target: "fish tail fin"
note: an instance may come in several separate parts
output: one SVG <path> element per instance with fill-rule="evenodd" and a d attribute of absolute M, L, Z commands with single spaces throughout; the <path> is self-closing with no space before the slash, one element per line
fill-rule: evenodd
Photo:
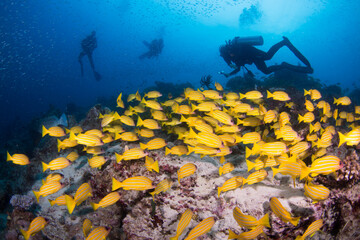
<path fill-rule="evenodd" d="M 304 96 L 312 94 L 310 93 L 310 89 L 309 91 L 305 89 L 304 90 Z"/>
<path fill-rule="evenodd" d="M 240 99 L 241 99 L 245 98 L 245 94 L 240 93 Z"/>
<path fill-rule="evenodd" d="M 197 106 L 193 104 L 191 104 L 191 109 L 193 113 L 197 108 Z"/>
<path fill-rule="evenodd" d="M 314 127 L 310 122 L 309 133 L 312 133 L 314 131 Z"/>
<path fill-rule="evenodd" d="M 65 197 L 66 201 L 66 205 L 68 209 L 69 214 L 73 214 L 72 213 L 76 205 L 75 201 L 71 196 L 67 195 Z"/>
<path fill-rule="evenodd" d="M 337 100 L 334 96 L 334 103 L 332 104 L 337 104 L 338 102 L 338 98 Z"/>
<path fill-rule="evenodd" d="M 21 232 L 25 239 L 26 240 L 28 240 L 30 238 L 30 234 L 28 233 L 29 232 L 22 229 L 20 229 Z"/>
<path fill-rule="evenodd" d="M 59 153 L 62 148 L 62 143 L 58 138 L 57 140 L 57 145 L 58 151 Z"/>
<path fill-rule="evenodd" d="M 189 145 L 188 148 L 188 150 L 187 155 L 191 154 L 194 150 L 194 147 L 193 147 Z"/>
<path fill-rule="evenodd" d="M 339 136 L 339 140 L 340 138 L 339 143 L 338 147 L 339 147 L 346 142 L 346 136 L 340 132 L 338 132 Z"/>
<path fill-rule="evenodd" d="M 114 178 L 112 178 L 112 191 L 114 191 L 122 187 L 122 183 L 120 182 Z"/>
<path fill-rule="evenodd" d="M 122 162 L 123 156 L 117 153 L 115 153 L 116 161 L 118 164 L 121 160 Z"/>
<path fill-rule="evenodd" d="M 301 170 L 300 176 L 300 180 L 304 179 L 306 177 L 310 174 L 310 168 L 308 167 L 302 167 Z"/>
<path fill-rule="evenodd" d="M 152 164 L 152 168 L 155 172 L 159 173 L 159 167 L 158 160 L 157 160 Z"/>
<path fill-rule="evenodd" d="M 298 121 L 300 124 L 303 120 L 304 122 L 304 117 L 299 114 L 298 115 Z"/>
<path fill-rule="evenodd" d="M 290 222 L 292 224 L 295 226 L 297 226 L 300 220 L 300 217 L 295 217 L 291 219 Z"/>
<path fill-rule="evenodd" d="M 228 239 L 237 239 L 238 237 L 238 235 L 234 233 L 230 228 L 229 230 L 229 234 Z"/>
<path fill-rule="evenodd" d="M 74 132 L 71 131 L 69 136 L 69 140 L 72 141 L 76 140 L 75 137 L 75 136 Z"/>
<path fill-rule="evenodd" d="M 246 149 L 246 153 L 245 156 L 246 154 L 246 159 L 250 156 L 252 155 L 252 150 L 250 148 L 246 147 L 245 151 Z"/>
<path fill-rule="evenodd" d="M 165 147 L 165 155 L 171 154 L 170 153 L 170 149 L 167 147 Z"/>
<path fill-rule="evenodd" d="M 279 173 L 280 169 L 279 171 L 279 168 L 277 168 L 271 167 L 271 168 L 273 172 L 273 179 L 275 175 Z"/>
<path fill-rule="evenodd" d="M 7 161 L 11 161 L 11 154 L 10 156 L 9 152 L 7 152 Z"/>
<path fill-rule="evenodd" d="M 140 143 L 140 148 L 145 150 L 146 148 L 146 144 L 142 143 Z"/>
<path fill-rule="evenodd" d="M 44 137 L 48 132 L 48 131 L 43 124 L 42 129 L 42 137 Z"/>
<path fill-rule="evenodd" d="M 255 167 L 255 163 L 252 162 L 246 159 L 247 169 L 248 167 L 248 172 L 254 168 Z"/>
<path fill-rule="evenodd" d="M 55 201 L 53 200 L 48 199 L 49 202 L 52 207 L 55 203 Z"/>
<path fill-rule="evenodd" d="M 221 176 L 223 172 L 223 167 L 221 165 L 219 168 L 219 176 Z"/>
<path fill-rule="evenodd" d="M 38 191 L 33 191 L 34 194 L 36 198 L 38 203 L 39 203 L 40 192 Z"/>
<path fill-rule="evenodd" d="M 135 126 L 142 126 L 143 124 L 143 122 L 141 118 L 140 117 L 139 115 L 138 118 L 137 125 Z"/>
<path fill-rule="evenodd" d="M 143 97 L 140 102 L 141 103 L 145 104 L 146 102 L 145 98 Z"/>
<path fill-rule="evenodd" d="M 197 135 L 194 130 L 190 127 L 189 134 L 188 133 L 188 138 L 197 138 Z"/>
<path fill-rule="evenodd" d="M 42 161 L 43 172 L 45 172 L 48 168 L 48 164 L 47 164 L 43 162 Z"/>
<path fill-rule="evenodd" d="M 267 90 L 267 98 L 269 98 L 273 97 L 273 94 Z"/>
<path fill-rule="evenodd" d="M 269 213 L 266 214 L 259 220 L 260 224 L 266 227 L 270 228 L 269 217 Z"/>
<path fill-rule="evenodd" d="M 219 197 L 222 191 L 222 187 L 218 187 L 218 197 Z"/>
<path fill-rule="evenodd" d="M 94 211 L 95 211 L 99 208 L 99 204 L 97 204 L 92 202 L 90 203 Z"/>

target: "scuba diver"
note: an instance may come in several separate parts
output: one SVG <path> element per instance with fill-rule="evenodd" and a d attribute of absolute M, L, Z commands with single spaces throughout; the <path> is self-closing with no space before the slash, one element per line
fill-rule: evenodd
<path fill-rule="evenodd" d="M 96 32 L 94 31 L 92 31 L 92 33 L 84 39 L 83 39 L 81 43 L 82 51 L 79 55 L 78 60 L 81 66 L 81 73 L 82 77 L 84 75 L 82 59 L 85 55 L 87 55 L 92 69 L 96 80 L 98 81 L 101 79 L 101 75 L 97 72 L 95 70 L 94 64 L 92 56 L 93 51 L 97 48 L 97 44 L 96 35 L 95 37 Z"/>
<path fill-rule="evenodd" d="M 143 41 L 143 44 L 149 49 L 148 52 L 145 53 L 139 56 L 139 59 L 143 59 L 146 57 L 150 59 L 150 58 L 159 56 L 160 52 L 161 53 L 164 46 L 163 39 L 161 38 L 159 39 L 155 39 L 151 41 L 151 43 L 146 42 L 148 41 Z"/>
<path fill-rule="evenodd" d="M 259 70 L 265 74 L 269 74 L 276 71 L 283 69 L 287 69 L 293 71 L 303 73 L 313 73 L 313 70 L 309 62 L 292 44 L 286 37 L 283 37 L 283 40 L 278 43 L 274 45 L 266 52 L 259 50 L 252 45 L 263 45 L 263 38 L 260 36 L 256 37 L 248 37 L 244 38 L 236 37 L 232 40 L 227 41 L 225 45 L 219 47 L 220 55 L 230 67 L 235 69 L 231 72 L 226 74 L 224 71 L 218 73 L 225 75 L 226 78 L 239 72 L 242 66 L 246 69 L 250 75 L 254 76 L 245 66 L 245 64 L 254 64 Z M 306 67 L 301 66 L 297 66 L 284 62 L 279 65 L 266 66 L 265 60 L 270 60 L 279 49 L 284 46 L 287 46 L 294 54 L 298 59 L 306 65 Z"/>

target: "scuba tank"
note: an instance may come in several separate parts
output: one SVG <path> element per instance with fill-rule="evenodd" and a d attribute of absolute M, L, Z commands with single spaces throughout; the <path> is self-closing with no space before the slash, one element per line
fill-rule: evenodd
<path fill-rule="evenodd" d="M 247 44 L 255 46 L 258 46 L 263 45 L 264 41 L 262 36 L 254 36 L 250 37 L 235 37 L 231 42 L 231 44 Z"/>

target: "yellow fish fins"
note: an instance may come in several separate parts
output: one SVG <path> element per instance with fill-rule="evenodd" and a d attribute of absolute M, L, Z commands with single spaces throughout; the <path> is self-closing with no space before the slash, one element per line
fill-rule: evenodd
<path fill-rule="evenodd" d="M 182 234 L 185 229 L 189 224 L 192 218 L 193 214 L 193 212 L 189 209 L 187 209 L 182 215 L 179 221 L 177 228 L 176 234 L 175 236 L 170 238 L 170 240 L 178 240 L 179 236 Z"/>

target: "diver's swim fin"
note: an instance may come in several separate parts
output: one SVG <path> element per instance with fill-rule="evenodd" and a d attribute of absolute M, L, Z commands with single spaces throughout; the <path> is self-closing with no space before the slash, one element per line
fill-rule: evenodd
<path fill-rule="evenodd" d="M 288 40 L 288 38 L 283 36 L 284 41 L 285 45 L 289 48 L 300 61 L 304 63 L 304 64 L 312 69 L 310 63 L 305 57 L 304 55 L 300 53 L 300 51 L 296 49 L 294 45 Z"/>

